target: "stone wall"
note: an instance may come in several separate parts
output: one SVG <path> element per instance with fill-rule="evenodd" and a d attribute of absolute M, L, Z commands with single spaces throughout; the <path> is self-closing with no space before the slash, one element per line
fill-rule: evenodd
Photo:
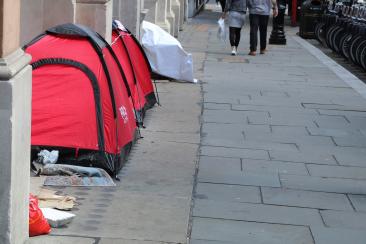
<path fill-rule="evenodd" d="M 70 23 L 78 23 L 88 25 L 104 36 L 110 35 L 111 27 L 109 23 L 114 19 L 118 19 L 133 33 L 138 36 L 140 32 L 140 24 L 143 19 L 155 23 L 173 35 L 178 37 L 180 29 L 182 31 L 184 21 L 187 16 L 191 16 L 195 13 L 197 2 L 203 0 L 30 0 L 21 0 L 21 26 L 20 43 L 23 45 L 48 28 L 59 24 Z"/>

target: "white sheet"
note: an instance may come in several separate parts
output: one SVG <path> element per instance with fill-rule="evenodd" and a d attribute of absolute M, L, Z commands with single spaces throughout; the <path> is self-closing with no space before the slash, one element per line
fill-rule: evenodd
<path fill-rule="evenodd" d="M 193 62 L 192 55 L 186 52 L 185 51 L 179 41 L 168 33 L 158 26 L 147 21 L 143 21 L 142 26 L 142 45 L 145 51 L 148 58 L 153 71 L 158 74 L 172 78 L 178 80 L 190 82 L 198 82 L 194 79 L 193 72 Z"/>

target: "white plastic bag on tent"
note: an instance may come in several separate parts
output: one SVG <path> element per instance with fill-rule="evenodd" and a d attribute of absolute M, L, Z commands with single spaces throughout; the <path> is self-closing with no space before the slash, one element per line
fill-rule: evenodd
<path fill-rule="evenodd" d="M 218 30 L 217 35 L 218 39 L 224 42 L 226 42 L 227 36 L 227 32 L 225 24 L 225 20 L 224 18 L 220 18 L 218 21 Z"/>
<path fill-rule="evenodd" d="M 156 25 L 146 21 L 143 21 L 142 26 L 142 38 L 141 42 L 151 66 L 152 70 L 156 73 L 164 76 L 178 80 L 192 82 L 197 82 L 193 76 L 193 62 L 192 55 L 184 51 L 184 50 L 179 41 L 168 33 Z"/>

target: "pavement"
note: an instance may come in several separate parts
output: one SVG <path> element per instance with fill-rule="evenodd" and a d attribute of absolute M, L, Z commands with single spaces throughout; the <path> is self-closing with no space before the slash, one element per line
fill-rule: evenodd
<path fill-rule="evenodd" d="M 50 235 L 31 239 L 29 243 L 34 244 L 52 243 L 111 244 L 123 243 L 132 244 L 182 243 L 201 244 L 366 244 L 366 87 L 361 81 L 308 42 L 297 37 L 295 28 L 287 28 L 287 46 L 269 46 L 266 55 L 248 56 L 248 25 L 244 28 L 238 56 L 230 56 L 229 44 L 223 44 L 216 38 L 218 13 L 218 6 L 209 3 L 206 10 L 188 22 L 179 38 L 186 50 L 192 53 L 195 64 L 195 76 L 202 81 L 198 84 L 159 81 L 158 86 L 162 107 L 157 106 L 147 113 L 146 129 L 142 130 L 143 139 L 138 141 L 126 166 L 120 173 L 121 181 L 113 188 L 57 188 L 62 192 L 76 196 L 80 204 L 74 212 L 77 216 L 68 228 L 54 229 Z"/>
<path fill-rule="evenodd" d="M 191 244 L 238 244 L 242 243 L 265 244 L 362 244 L 366 243 L 366 161 L 366 115 L 365 84 L 308 42 L 296 36 L 297 29 L 287 28 L 287 46 L 269 46 L 267 55 L 248 56 L 248 25 L 244 28 L 238 57 L 229 56 L 229 43 L 224 47 L 216 37 L 218 12 L 207 11 L 191 21 L 195 30 L 190 36 L 191 43 L 201 39 L 197 49 L 205 50 L 206 56 L 203 69 L 203 113 L 201 121 L 201 139 L 199 168 L 194 193 L 194 207 L 192 213 Z"/>

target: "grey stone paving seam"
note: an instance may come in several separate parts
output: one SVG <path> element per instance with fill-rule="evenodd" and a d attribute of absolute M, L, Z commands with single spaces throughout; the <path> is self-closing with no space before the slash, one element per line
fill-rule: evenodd
<path fill-rule="evenodd" d="M 350 86 L 356 91 L 364 98 L 366 99 L 366 85 L 359 79 L 354 75 L 331 59 L 318 49 L 299 37 L 292 37 L 293 39 L 301 45 L 331 70 L 340 78 L 346 83 Z"/>
<path fill-rule="evenodd" d="M 261 187 L 261 191 L 263 196 L 263 202 L 266 204 L 285 206 L 301 207 L 308 208 L 320 209 L 341 210 L 346 210 L 351 211 L 353 210 L 352 206 L 349 201 L 347 195 L 343 194 L 319 192 L 299 190 L 294 190 L 281 188 L 277 188 Z"/>
<path fill-rule="evenodd" d="M 352 204 L 354 207 L 356 211 L 362 212 L 366 212 L 366 195 L 356 195 L 348 194 L 349 199 Z"/>
<path fill-rule="evenodd" d="M 316 227 L 314 228 L 310 227 L 313 236 L 316 244 L 343 244 L 347 243 L 354 244 L 365 244 L 366 242 L 366 232 L 363 230 L 357 230 L 341 228 L 332 228 L 322 227 L 324 228 Z"/>
<path fill-rule="evenodd" d="M 260 194 L 260 188 L 253 186 L 244 186 L 232 185 L 218 184 L 202 183 L 198 183 L 196 188 L 195 199 L 202 199 L 219 201 L 230 202 L 255 203 L 261 203 Z"/>
<path fill-rule="evenodd" d="M 311 177 L 312 176 L 324 177 L 333 178 L 340 178 L 366 180 L 366 168 L 347 166 L 338 166 L 322 165 L 318 165 L 308 164 L 307 166 L 310 172 Z"/>
<path fill-rule="evenodd" d="M 280 175 L 281 186 L 291 189 L 308 190 L 313 191 L 333 193 L 352 194 L 362 194 L 360 195 L 366 194 L 366 181 L 362 180 L 347 179 L 333 178 L 326 178 L 309 176 L 291 175 L 284 175 Z"/>
<path fill-rule="evenodd" d="M 194 218 L 194 223 L 195 229 L 192 235 L 193 239 L 217 241 L 212 243 L 232 243 L 239 244 L 243 243 L 258 244 L 270 243 L 273 244 L 314 244 L 310 231 L 308 227 L 270 224 L 262 223 L 248 222 L 212 219 Z M 209 242 L 197 242 L 200 244 L 212 244 Z"/>
<path fill-rule="evenodd" d="M 321 210 L 320 213 L 326 224 L 326 226 L 331 227 L 341 228 L 352 229 L 361 229 L 366 230 L 366 213 L 354 212 L 339 211 L 329 210 Z"/>
<path fill-rule="evenodd" d="M 207 200 L 196 199 L 195 203 L 195 207 L 193 212 L 193 216 L 198 217 L 203 217 L 219 219 L 226 219 L 244 221 L 251 221 L 255 222 L 279 224 L 294 225 L 300 225 L 307 226 L 311 225 L 316 226 L 324 226 L 320 215 L 317 209 L 315 209 L 273 205 L 249 203 L 223 202 L 219 202 Z"/>

